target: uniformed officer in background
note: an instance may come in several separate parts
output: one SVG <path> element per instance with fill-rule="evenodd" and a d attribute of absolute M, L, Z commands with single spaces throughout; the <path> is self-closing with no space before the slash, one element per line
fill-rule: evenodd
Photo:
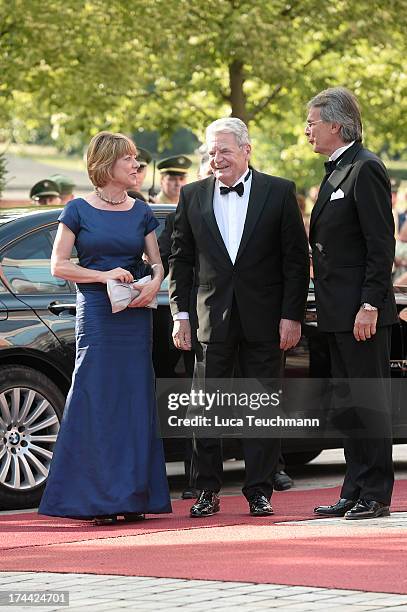
<path fill-rule="evenodd" d="M 36 205 L 59 206 L 61 205 L 61 194 L 57 183 L 49 179 L 44 179 L 34 184 L 30 191 L 29 197 L 31 198 Z"/>
<path fill-rule="evenodd" d="M 181 187 L 187 183 L 187 174 L 192 162 L 189 158 L 184 155 L 179 155 L 166 158 L 159 161 L 157 168 L 161 175 L 160 181 L 161 189 L 156 199 L 156 203 L 169 203 L 178 204 Z"/>
<path fill-rule="evenodd" d="M 57 184 L 60 192 L 61 201 L 62 205 L 65 205 L 75 197 L 74 193 L 76 185 L 73 180 L 66 176 L 61 174 L 55 174 L 49 177 L 50 180 Z"/>
<path fill-rule="evenodd" d="M 147 173 L 147 167 L 152 160 L 152 156 L 149 151 L 141 147 L 137 147 L 138 154 L 137 156 L 137 160 L 140 164 L 137 170 L 137 181 L 135 190 L 130 190 L 127 192 L 130 197 L 135 198 L 142 200 L 146 202 L 147 201 L 146 197 L 142 194 L 142 187 L 146 177 Z"/>

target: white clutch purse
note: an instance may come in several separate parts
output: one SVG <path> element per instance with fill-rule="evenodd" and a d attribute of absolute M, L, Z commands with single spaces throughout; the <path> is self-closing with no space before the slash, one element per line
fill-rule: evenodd
<path fill-rule="evenodd" d="M 140 291 L 133 286 L 136 284 L 144 284 L 151 281 L 151 275 L 143 277 L 132 283 L 127 283 L 116 280 L 109 279 L 107 282 L 107 293 L 111 303 L 112 313 L 116 313 L 126 309 L 129 304 L 139 295 Z M 157 308 L 157 299 L 156 297 L 145 307 L 150 308 Z"/>

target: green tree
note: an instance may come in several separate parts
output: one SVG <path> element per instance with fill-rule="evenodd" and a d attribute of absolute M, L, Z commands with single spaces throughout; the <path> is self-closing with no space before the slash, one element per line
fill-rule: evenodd
<path fill-rule="evenodd" d="M 54 137 L 65 146 L 86 142 L 90 134 L 102 128 L 119 129 L 134 133 L 140 129 L 157 130 L 165 137 L 181 126 L 192 129 L 201 138 L 205 124 L 218 117 L 232 114 L 249 123 L 255 139 L 255 161 L 279 171 L 289 167 L 305 186 L 319 173 L 318 162 L 308 149 L 302 134 L 306 101 L 323 87 L 341 84 L 353 89 L 360 97 L 366 128 L 366 141 L 375 149 L 385 148 L 392 154 L 405 149 L 407 129 L 407 77 L 405 71 L 407 16 L 407 0 L 346 0 L 322 3 L 317 0 L 138 0 L 135 4 L 122 1 L 34 0 L 0 0 L 0 54 L 2 113 L 5 127 L 24 133 L 23 125 L 32 130 L 50 126 Z"/>

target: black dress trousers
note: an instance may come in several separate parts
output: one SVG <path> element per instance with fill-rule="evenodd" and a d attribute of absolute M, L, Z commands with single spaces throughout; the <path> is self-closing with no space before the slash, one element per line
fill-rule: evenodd
<path fill-rule="evenodd" d="M 228 336 L 225 342 L 197 343 L 195 372 L 198 376 L 211 379 L 230 379 L 233 375 L 237 362 L 242 378 L 252 378 L 275 379 L 281 377 L 283 368 L 283 354 L 277 342 L 248 342 L 244 336 L 235 299 L 232 306 Z M 245 482 L 242 490 L 247 499 L 255 493 L 260 493 L 270 499 L 273 489 L 272 479 L 277 467 L 282 443 L 276 438 L 248 438 L 242 440 L 245 463 Z M 222 447 L 221 438 L 195 438 L 192 465 L 192 480 L 197 489 L 207 489 L 219 491 L 222 485 L 223 469 Z"/>
<path fill-rule="evenodd" d="M 335 389 L 335 381 L 348 379 L 352 400 L 345 410 L 339 410 L 336 423 L 345 432 L 344 449 L 346 464 L 346 473 L 340 497 L 356 500 L 360 498 L 390 504 L 394 480 L 394 472 L 392 459 L 390 361 L 391 326 L 386 326 L 377 329 L 376 335 L 365 341 L 356 341 L 352 332 L 334 333 L 328 334 L 332 368 L 332 373 Z M 341 404 L 340 397 L 337 405 Z M 363 379 L 367 379 L 365 385 Z"/>

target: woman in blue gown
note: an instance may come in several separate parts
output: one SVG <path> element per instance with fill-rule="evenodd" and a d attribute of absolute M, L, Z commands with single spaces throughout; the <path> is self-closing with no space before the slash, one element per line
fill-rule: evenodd
<path fill-rule="evenodd" d="M 75 281 L 77 285 L 76 364 L 47 484 L 39 510 L 41 514 L 71 518 L 94 519 L 97 524 L 114 523 L 119 515 L 129 521 L 142 519 L 145 513 L 170 513 L 171 509 L 162 443 L 157 433 L 156 407 L 152 358 L 152 326 L 151 309 L 146 307 L 159 290 L 163 274 L 155 232 L 158 223 L 147 203 L 127 197 L 126 189 L 135 188 L 138 164 L 136 146 L 124 135 L 101 132 L 92 139 L 88 151 L 88 173 L 96 190 L 84 198 L 77 198 L 68 203 L 61 214 L 52 257 L 52 271 L 55 276 Z M 141 265 L 144 252 L 153 266 L 153 279 L 140 287 L 140 295 L 123 311 L 113 314 L 106 289 L 107 279 L 133 282 L 132 269 Z M 79 264 L 69 261 L 74 244 L 77 249 Z"/>

